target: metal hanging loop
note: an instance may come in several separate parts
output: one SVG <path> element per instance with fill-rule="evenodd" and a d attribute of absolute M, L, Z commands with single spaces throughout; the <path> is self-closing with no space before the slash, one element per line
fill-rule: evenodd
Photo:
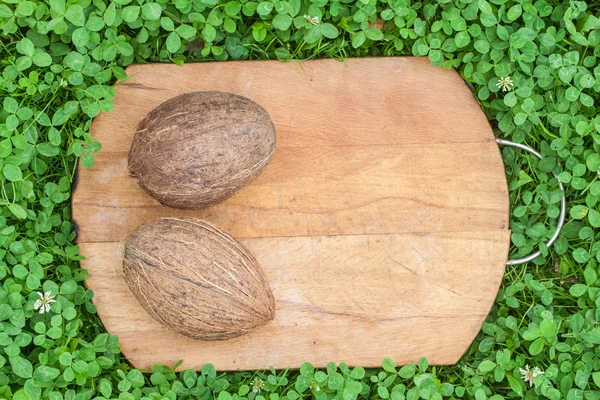
<path fill-rule="evenodd" d="M 561 206 L 559 218 L 555 233 L 546 243 L 546 247 L 550 247 L 558 238 L 566 217 L 566 198 L 564 186 L 557 175 L 553 173 L 554 176 L 557 180 L 563 195 L 561 202 Z M 536 151 L 525 145 L 502 139 L 498 138 L 497 137 L 496 142 L 501 145 L 515 147 L 526 151 L 536 156 L 537 158 L 542 159 L 542 156 Z M 531 261 L 538 257 L 542 252 L 538 251 L 527 256 L 520 258 L 511 259 L 507 261 L 506 265 L 516 265 L 526 263 Z"/>

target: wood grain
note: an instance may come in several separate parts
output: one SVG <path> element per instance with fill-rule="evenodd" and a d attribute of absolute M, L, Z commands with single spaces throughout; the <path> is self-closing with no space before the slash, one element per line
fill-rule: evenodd
<path fill-rule="evenodd" d="M 72 210 L 78 226 L 78 241 L 86 260 L 81 263 L 91 273 L 86 283 L 95 293 L 94 301 L 108 332 L 119 335 L 124 353 L 136 367 L 148 368 L 154 363 L 172 364 L 184 358 L 183 368 L 200 368 L 209 361 L 220 370 L 297 367 L 307 360 L 322 368 L 329 361 L 377 367 L 386 356 L 404 364 L 425 355 L 434 364 L 456 363 L 476 335 L 495 298 L 504 269 L 509 245 L 508 196 L 502 161 L 489 124 L 468 88 L 454 71 L 444 71 L 419 58 L 378 58 L 374 59 L 322 60 L 299 63 L 255 62 L 199 63 L 184 65 L 134 65 L 126 70 L 133 77 L 116 87 L 115 111 L 96 117 L 91 134 L 104 144 L 93 169 L 79 169 Z M 166 330 L 148 316 L 127 289 L 121 277 L 120 241 L 140 224 L 162 216 L 195 216 L 209 220 L 247 244 L 265 269 L 277 301 L 276 321 L 243 338 L 217 343 L 194 342 Z M 136 125 L 151 109 L 170 97 L 195 90 L 225 90 L 249 97 L 269 111 L 277 130 L 277 144 L 272 162 L 250 186 L 223 203 L 201 211 L 182 211 L 161 206 L 136 185 L 126 172 L 126 156 Z"/>
<path fill-rule="evenodd" d="M 126 106 L 126 112 L 120 111 L 121 117 L 115 116 L 116 112 L 102 113 L 94 120 L 94 138 L 103 143 L 103 151 L 110 152 L 128 150 L 136 126 L 147 113 L 162 102 L 176 95 L 197 90 L 214 90 L 227 91 L 248 97 L 267 109 L 277 129 L 277 148 L 362 145 L 385 145 L 407 143 L 467 143 L 492 139 L 489 124 L 479 105 L 458 74 L 433 67 L 427 58 L 396 57 L 369 59 L 350 59 L 344 63 L 333 60 L 319 60 L 301 63 L 262 61 L 220 62 L 186 64 L 182 67 L 172 64 L 131 65 L 126 72 L 134 77 L 116 87 L 115 104 Z"/>
<path fill-rule="evenodd" d="M 118 241 L 141 224 L 159 217 L 183 215 L 209 219 L 234 236 L 252 237 L 414 232 L 469 231 L 506 228 L 506 198 L 498 195 L 506 188 L 503 180 L 489 181 L 489 153 L 498 151 L 495 142 L 461 143 L 459 152 L 455 144 L 439 144 L 298 148 L 278 148 L 271 163 L 253 184 L 226 202 L 200 211 L 178 210 L 162 206 L 143 191 L 126 172 L 127 152 L 109 153 L 99 158 L 94 168 L 86 172 L 87 179 L 95 184 L 78 186 L 74 218 L 79 221 L 79 212 L 84 212 L 86 220 L 92 210 L 93 223 L 80 224 L 79 240 L 83 242 Z M 110 224 L 101 223 L 107 218 L 114 222 Z"/>
<path fill-rule="evenodd" d="M 298 367 L 306 360 L 323 367 L 330 361 L 345 362 L 351 365 L 377 366 L 387 356 L 402 364 L 427 356 L 432 364 L 454 364 L 478 332 L 502 278 L 502 267 L 492 271 L 481 263 L 500 265 L 506 261 L 510 232 L 497 230 L 485 232 L 422 234 L 364 235 L 256 238 L 241 240 L 253 252 L 264 269 L 273 290 L 277 306 L 275 320 L 264 328 L 242 337 L 224 342 L 201 342 L 190 340 L 171 332 L 150 318 L 129 291 L 121 276 L 120 243 L 80 243 L 90 273 L 87 284 L 95 290 L 94 301 L 105 325 L 120 338 L 124 353 L 137 368 L 148 369 L 158 360 L 168 366 L 184 358 L 183 368 L 200 368 L 204 362 L 212 362 L 218 370 Z"/>

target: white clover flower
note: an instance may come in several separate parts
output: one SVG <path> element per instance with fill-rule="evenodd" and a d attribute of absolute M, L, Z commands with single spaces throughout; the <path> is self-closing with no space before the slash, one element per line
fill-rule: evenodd
<path fill-rule="evenodd" d="M 310 15 L 306 14 L 305 13 L 304 18 L 308 19 L 306 20 L 313 25 L 319 25 L 319 17 L 317 16 L 311 17 Z"/>
<path fill-rule="evenodd" d="M 499 78 L 497 84 L 496 82 L 496 86 L 504 92 L 507 92 L 511 90 L 514 85 L 514 83 L 510 76 L 505 76 L 507 77 Z"/>
<path fill-rule="evenodd" d="M 50 311 L 50 304 L 56 302 L 54 299 L 54 295 L 49 291 L 45 292 L 46 293 L 37 292 L 38 296 L 39 294 L 40 299 L 35 302 L 34 306 L 34 310 L 38 310 L 39 308 L 39 313 L 42 314 Z"/>
<path fill-rule="evenodd" d="M 252 388 L 252 392 L 257 393 L 258 393 L 263 389 L 264 385 L 264 381 L 262 379 L 258 379 L 256 378 L 251 381 Z"/>
<path fill-rule="evenodd" d="M 313 381 L 311 385 L 311 389 L 317 392 L 319 392 L 321 390 L 318 384 L 314 381 Z"/>
<path fill-rule="evenodd" d="M 529 387 L 533 386 L 533 381 L 535 377 L 544 373 L 540 368 L 536 367 L 535 367 L 531 370 L 530 371 L 528 364 L 527 366 L 526 364 L 525 369 L 521 368 L 519 368 L 520 372 L 525 383 L 529 383 Z"/>

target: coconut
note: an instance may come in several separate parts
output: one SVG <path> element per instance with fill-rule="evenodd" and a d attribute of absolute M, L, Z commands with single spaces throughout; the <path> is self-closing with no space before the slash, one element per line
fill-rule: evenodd
<path fill-rule="evenodd" d="M 139 227 L 127 238 L 124 248 L 123 275 L 130 290 L 146 311 L 156 320 L 177 333 L 199 340 L 226 340 L 242 335 L 266 324 L 274 318 L 275 304 L 273 295 L 262 269 L 250 251 L 231 236 L 217 227 L 203 220 L 193 219 L 164 218 L 147 223 Z"/>
<path fill-rule="evenodd" d="M 137 179 L 138 183 L 144 190 L 161 203 L 170 207 L 186 209 L 199 209 L 227 199 L 245 187 L 261 173 L 271 159 L 275 148 L 275 128 L 267 112 L 258 104 L 247 98 L 230 93 L 210 91 L 186 93 L 167 100 L 151 111 L 139 124 L 133 138 L 128 157 L 128 172 Z"/>

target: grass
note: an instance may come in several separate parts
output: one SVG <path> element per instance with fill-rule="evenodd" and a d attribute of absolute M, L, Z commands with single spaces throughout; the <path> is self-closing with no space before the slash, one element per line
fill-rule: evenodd
<path fill-rule="evenodd" d="M 138 399 L 179 398 L 268 400 L 307 398 L 352 400 L 356 398 L 429 399 L 451 398 L 500 399 L 505 398 L 600 399 L 599 214 L 600 118 L 598 114 L 600 21 L 598 2 L 529 0 L 358 0 L 272 0 L 268 1 L 170 0 L 156 1 L 53 0 L 45 1 L 13 0 L 0 4 L 0 205 L 0 397 L 20 399 Z M 512 255 L 524 255 L 539 248 L 543 256 L 526 265 L 508 267 L 498 297 L 474 344 L 456 366 L 430 367 L 424 358 L 415 365 L 397 367 L 392 360 L 382 360 L 382 369 L 349 368 L 343 364 L 316 371 L 308 362 L 298 371 L 256 371 L 220 374 L 208 363 L 202 371 L 173 372 L 175 366 L 157 366 L 146 374 L 132 368 L 119 352 L 118 339 L 107 335 L 91 301 L 93 294 L 85 288 L 70 215 L 71 184 L 78 158 L 84 167 L 93 167 L 94 155 L 102 146 L 87 133 L 92 119 L 102 111 L 111 111 L 115 79 L 125 79 L 124 66 L 142 62 L 188 62 L 204 60 L 338 58 L 397 55 L 425 56 L 440 68 L 455 68 L 470 87 L 499 136 L 539 149 L 544 158 L 540 161 L 512 148 L 502 149 L 512 198 Z M 552 173 L 557 173 L 567 189 L 569 218 L 557 243 L 549 250 L 542 245 L 552 235 L 561 195 Z M 37 292 L 50 294 L 55 301 L 43 315 L 36 310 Z M 542 370 L 529 384 L 523 380 L 521 370 L 527 366 Z M 497 87 L 498 80 L 509 76 L 514 85 L 505 93 Z"/>

